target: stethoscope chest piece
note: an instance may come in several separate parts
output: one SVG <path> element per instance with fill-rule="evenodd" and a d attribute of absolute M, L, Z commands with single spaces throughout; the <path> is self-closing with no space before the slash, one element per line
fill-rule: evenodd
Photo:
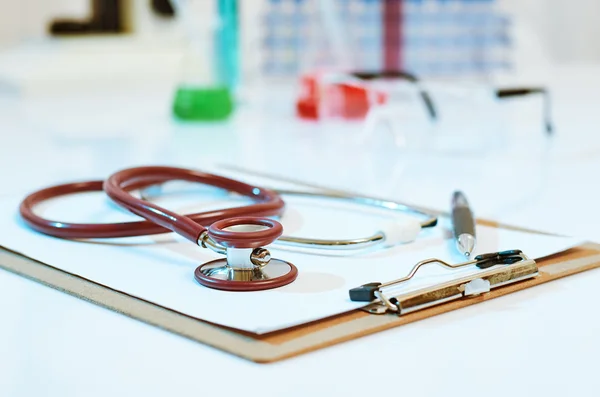
<path fill-rule="evenodd" d="M 226 258 L 214 260 L 203 264 L 195 270 L 195 278 L 201 285 L 215 289 L 231 291 L 256 291 L 277 288 L 289 284 L 297 278 L 298 272 L 297 268 L 291 263 L 278 259 L 271 258 L 269 251 L 261 247 L 271 243 L 282 234 L 283 230 L 281 225 L 277 222 L 267 218 L 231 218 L 216 222 L 208 228 L 207 235 L 203 237 L 206 241 L 211 240 L 226 248 Z M 246 227 L 250 225 L 266 228 L 259 231 L 236 231 L 227 229 Z"/>
<path fill-rule="evenodd" d="M 296 279 L 298 272 L 297 268 L 293 264 L 277 259 L 272 259 L 269 264 L 261 268 L 258 266 L 252 269 L 243 269 L 235 268 L 228 263 L 226 259 L 219 259 L 214 261 L 208 262 L 198 267 L 195 272 L 195 277 L 198 282 L 204 286 L 220 290 L 237 291 L 255 291 L 275 288 L 283 286 L 292 282 Z"/>

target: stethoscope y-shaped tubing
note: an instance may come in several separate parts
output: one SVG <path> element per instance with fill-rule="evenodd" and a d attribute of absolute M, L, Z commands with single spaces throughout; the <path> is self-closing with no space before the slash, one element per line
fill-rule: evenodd
<path fill-rule="evenodd" d="M 42 189 L 27 196 L 21 203 L 19 211 L 22 218 L 30 227 L 39 232 L 56 237 L 78 239 L 128 237 L 159 234 L 174 231 L 173 218 L 169 218 L 164 209 L 140 200 L 145 205 L 141 208 L 138 203 L 132 204 L 133 197 L 127 192 L 173 180 L 182 180 L 201 183 L 233 191 L 253 199 L 256 203 L 250 205 L 183 215 L 174 214 L 176 227 L 188 239 L 204 230 L 204 227 L 225 218 L 245 216 L 261 217 L 281 215 L 284 209 L 284 203 L 278 194 L 273 191 L 212 174 L 182 168 L 154 166 L 156 167 L 140 167 L 122 171 L 127 174 L 115 174 L 116 178 L 112 182 L 100 180 L 64 184 Z M 34 207 L 44 201 L 62 196 L 78 193 L 103 191 L 105 187 L 109 188 L 116 199 L 129 210 L 135 209 L 148 216 L 147 209 L 153 217 L 158 216 L 162 219 L 160 225 L 149 220 L 142 221 L 111 223 L 71 223 L 45 219 L 34 212 Z M 199 226 L 192 228 L 188 221 L 177 221 L 184 217 Z M 157 215 L 157 209 L 162 215 Z"/>

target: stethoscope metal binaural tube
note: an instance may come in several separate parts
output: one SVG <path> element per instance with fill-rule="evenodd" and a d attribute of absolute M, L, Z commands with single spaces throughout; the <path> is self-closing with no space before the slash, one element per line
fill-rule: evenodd
<path fill-rule="evenodd" d="M 296 246 L 304 244 L 313 245 L 317 248 L 353 249 L 365 248 L 386 240 L 390 242 L 396 241 L 407 242 L 414 240 L 421 229 L 437 226 L 438 213 L 429 209 L 380 198 L 363 196 L 358 193 L 334 189 L 321 185 L 307 182 L 302 180 L 261 171 L 252 170 L 229 164 L 219 164 L 220 168 L 250 176 L 303 187 L 312 190 L 307 192 L 294 190 L 276 189 L 270 189 L 279 194 L 300 195 L 342 199 L 381 208 L 415 214 L 426 219 L 419 224 L 412 223 L 412 233 L 405 233 L 399 232 L 397 225 L 393 225 L 385 230 L 368 237 L 352 240 L 321 240 L 282 236 L 278 239 L 281 243 Z"/>
<path fill-rule="evenodd" d="M 329 192 L 322 193 L 281 189 L 272 189 L 277 193 L 283 195 L 292 195 L 317 198 L 336 199 L 347 201 L 369 206 L 403 212 L 411 212 L 417 215 L 427 218 L 418 224 L 422 230 L 424 228 L 434 227 L 437 223 L 438 217 L 394 201 L 378 199 L 339 193 Z M 306 248 L 307 247 L 312 248 L 336 250 L 351 250 L 368 248 L 383 242 L 392 237 L 388 234 L 393 234 L 397 235 L 397 233 L 391 233 L 388 226 L 388 233 L 384 230 L 377 232 L 371 236 L 361 238 L 337 240 L 327 239 L 318 239 L 289 236 L 284 235 L 278 238 L 276 244 Z M 407 241 L 413 241 L 418 231 L 413 223 L 412 231 L 402 240 Z"/>

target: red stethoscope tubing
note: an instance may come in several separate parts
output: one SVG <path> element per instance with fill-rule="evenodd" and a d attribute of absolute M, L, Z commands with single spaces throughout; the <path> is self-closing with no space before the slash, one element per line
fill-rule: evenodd
<path fill-rule="evenodd" d="M 206 227 L 220 220 L 247 216 L 262 217 L 281 215 L 284 209 L 284 202 L 276 192 L 220 176 L 183 168 L 157 166 L 132 168 L 117 172 L 104 181 L 92 181 L 59 185 L 40 190 L 27 196 L 20 205 L 20 215 L 31 228 L 39 232 L 57 237 L 74 239 L 126 237 L 159 234 L 173 231 L 196 243 Z M 254 199 L 255 203 L 250 205 L 183 215 L 168 210 L 150 202 L 136 198 L 130 192 L 137 189 L 174 180 L 195 182 L 229 190 Z M 145 221 L 97 224 L 81 223 L 69 223 L 45 219 L 34 212 L 34 207 L 43 201 L 70 194 L 96 191 L 103 191 L 117 204 L 146 219 Z"/>

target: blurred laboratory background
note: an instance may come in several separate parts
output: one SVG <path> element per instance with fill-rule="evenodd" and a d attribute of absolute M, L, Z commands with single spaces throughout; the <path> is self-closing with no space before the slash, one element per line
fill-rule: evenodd
<path fill-rule="evenodd" d="M 203 61 L 191 59 L 189 42 L 203 43 L 195 50 L 200 57 L 217 55 L 216 72 L 229 83 L 255 83 L 260 79 L 290 77 L 325 66 L 340 69 L 380 70 L 401 69 L 422 77 L 464 78 L 501 76 L 505 73 L 540 74 L 547 63 L 563 63 L 600 60 L 600 25 L 596 20 L 600 12 L 600 4 L 593 0 L 566 1 L 562 0 L 338 0 L 327 1 L 307 0 L 96 0 L 84 1 L 54 0 L 42 2 L 0 0 L 0 47 L 4 56 L 17 51 L 29 61 L 29 65 L 1 64 L 0 75 L 17 75 L 20 80 L 31 81 L 43 70 L 48 76 L 48 69 L 66 78 L 87 75 L 91 78 L 132 69 L 138 79 L 150 74 L 155 78 L 181 78 L 182 70 L 193 69 L 193 74 L 202 75 L 197 67 L 207 67 Z M 206 48 L 207 37 L 220 29 L 220 38 L 211 42 L 218 48 Z M 181 56 L 186 57 L 187 66 L 181 66 Z M 44 65 L 39 65 L 39 54 L 44 56 Z"/>
<path fill-rule="evenodd" d="M 154 81 L 208 80 L 225 82 L 229 88 L 237 87 L 237 100 L 243 97 L 243 87 L 276 79 L 293 78 L 322 69 L 342 71 L 355 70 L 367 71 L 402 70 L 427 79 L 500 79 L 504 76 L 532 76 L 541 80 L 548 64 L 600 61 L 600 24 L 595 22 L 600 12 L 600 4 L 592 0 L 565 1 L 561 0 L 346 0 L 319 1 L 315 0 L 99 0 L 82 1 L 56 0 L 41 2 L 0 0 L 0 78 L 4 86 L 17 83 L 24 87 L 36 82 L 45 86 L 53 82 L 92 80 L 101 85 L 104 80 L 116 81 L 121 77 L 129 84 L 148 78 Z M 222 113 L 227 114 L 227 98 L 221 97 Z"/>
<path fill-rule="evenodd" d="M 382 189 L 392 194 L 400 190 L 406 174 L 414 178 L 435 168 L 433 159 L 427 169 L 406 169 L 412 157 L 432 152 L 484 158 L 495 150 L 502 156 L 519 153 L 529 157 L 550 143 L 564 154 L 581 153 L 581 141 L 574 138 L 577 130 L 586 135 L 597 95 L 591 88 L 598 77 L 593 65 L 600 62 L 600 3 L 594 0 L 93 0 L 0 1 L 0 90 L 2 135 L 6 143 L 0 154 L 14 161 L 33 141 L 39 149 L 38 159 L 63 158 L 52 167 L 23 172 L 16 181 L 89 178 L 91 173 L 102 175 L 132 164 L 164 163 L 201 168 L 204 161 L 232 161 L 249 166 L 276 167 L 289 174 L 311 158 L 310 170 L 326 170 L 309 176 L 343 184 L 361 178 L 364 188 Z M 343 165 L 363 164 L 351 174 L 345 171 Z M 271 152 L 257 164 L 255 153 Z M 441 177 L 436 186 L 451 181 Z"/>
<path fill-rule="evenodd" d="M 353 57 L 362 59 L 357 66 L 376 68 L 382 66 L 381 48 L 391 44 L 381 38 L 387 26 L 381 14 L 390 19 L 387 25 L 400 21 L 396 28 L 402 31 L 403 47 L 402 66 L 416 73 L 462 73 L 479 69 L 491 70 L 542 61 L 568 62 L 586 60 L 600 60 L 600 26 L 596 20 L 600 12 L 600 4 L 593 0 L 564 1 L 560 0 L 408 0 L 404 1 L 344 0 L 319 2 L 315 0 L 252 0 L 236 1 L 214 0 L 193 3 L 200 15 L 192 16 L 197 24 L 208 24 L 219 3 L 233 5 L 245 43 L 243 57 L 248 62 L 259 60 L 264 73 L 293 73 L 302 59 L 298 56 L 319 33 L 317 24 L 331 32 L 345 33 L 344 37 L 328 37 L 338 45 L 352 45 Z M 25 43 L 33 44 L 51 37 L 90 36 L 116 34 L 142 40 L 154 49 L 170 49 L 180 32 L 174 11 L 176 0 L 97 0 L 85 1 L 53 0 L 40 3 L 29 0 L 18 1 L 0 0 L 0 44 L 4 49 Z M 455 62 L 466 54 L 471 64 Z M 188 7 L 193 1 L 180 1 L 182 7 Z M 327 18 L 328 13 L 335 13 L 335 17 Z"/>
<path fill-rule="evenodd" d="M 449 49 L 452 45 L 442 42 L 441 37 L 452 38 L 460 29 L 474 31 L 482 23 L 486 25 L 488 40 L 501 40 L 510 38 L 510 43 L 504 43 L 514 51 L 516 45 L 527 46 L 530 55 L 559 62 L 587 60 L 600 60 L 600 29 L 597 18 L 600 13 L 600 4 L 593 0 L 578 0 L 574 2 L 561 0 L 413 0 L 399 1 L 361 0 L 335 0 L 332 5 L 343 16 L 345 27 L 352 37 L 361 37 L 356 43 L 362 54 L 371 59 L 363 61 L 368 65 L 376 65 L 376 57 L 371 57 L 382 43 L 376 37 L 384 27 L 380 16 L 387 4 L 403 3 L 404 34 L 408 38 L 409 58 L 418 51 L 412 47 L 426 46 L 425 38 L 431 39 L 429 45 Z M 24 43 L 40 41 L 51 35 L 57 36 L 99 33 L 117 33 L 149 40 L 158 48 L 170 45 L 176 29 L 173 14 L 173 1 L 165 0 L 92 0 L 88 1 L 54 0 L 41 2 L 0 0 L 0 44 L 5 48 Z M 320 6 L 317 0 L 231 0 L 238 6 L 245 34 L 262 34 L 262 51 L 272 58 L 264 65 L 267 70 L 286 68 L 294 56 L 285 53 L 281 47 L 294 48 L 309 36 L 309 28 L 320 7 L 330 7 L 327 2 Z M 199 22 L 206 23 L 212 8 L 227 1 L 202 1 L 200 6 L 206 14 Z M 410 59 L 408 65 L 418 67 L 418 59 Z M 387 6 L 390 18 L 393 7 Z M 480 31 L 480 40 L 484 39 L 484 32 Z M 520 42 L 512 41 L 518 37 Z"/>

